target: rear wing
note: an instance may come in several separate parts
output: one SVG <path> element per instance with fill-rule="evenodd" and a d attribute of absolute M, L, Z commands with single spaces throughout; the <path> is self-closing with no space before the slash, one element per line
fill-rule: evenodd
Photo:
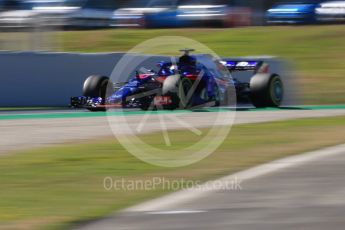
<path fill-rule="evenodd" d="M 252 71 L 255 73 L 268 73 L 269 68 L 268 64 L 263 61 L 243 60 L 232 60 L 224 59 L 220 62 L 231 72 L 238 71 Z"/>

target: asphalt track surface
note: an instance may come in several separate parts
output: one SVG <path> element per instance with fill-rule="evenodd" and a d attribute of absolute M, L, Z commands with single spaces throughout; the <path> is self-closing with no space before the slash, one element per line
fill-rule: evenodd
<path fill-rule="evenodd" d="M 0 154 L 3 155 L 13 152 L 30 148 L 86 141 L 93 139 L 114 137 L 113 131 L 110 127 L 107 117 L 105 113 L 94 113 L 77 110 L 43 110 L 38 111 L 0 111 Z M 186 127 L 182 124 L 177 123 L 175 119 L 171 119 L 168 117 L 177 117 L 186 124 L 193 124 L 194 128 L 206 127 L 214 125 L 229 125 L 230 123 L 226 119 L 229 114 L 232 116 L 236 112 L 235 117 L 234 124 L 242 124 L 284 120 L 300 118 L 321 117 L 345 115 L 345 108 L 344 107 L 297 107 L 281 109 L 275 109 L 257 110 L 244 107 L 240 108 L 236 111 L 225 110 L 217 113 L 212 110 L 182 111 L 168 112 L 153 112 L 148 118 L 144 119 L 146 113 L 139 111 L 114 112 L 109 115 L 115 118 L 121 118 L 119 124 L 116 124 L 116 133 L 122 135 L 127 135 L 129 129 L 136 129 L 140 124 L 143 126 L 141 130 L 138 134 L 153 132 L 159 132 L 162 128 L 160 122 L 157 122 L 159 116 L 163 116 L 166 129 L 185 129 Z M 224 116 L 224 123 L 221 118 L 219 123 L 215 123 L 214 121 L 217 116 Z M 125 116 L 125 122 L 122 121 Z"/>
<path fill-rule="evenodd" d="M 140 211 L 136 208 L 111 217 L 80 226 L 75 229 L 82 230 L 181 230 L 187 229 L 194 230 L 278 230 L 323 230 L 327 229 L 338 230 L 343 230 L 345 225 L 344 215 L 345 211 L 345 178 L 343 173 L 345 165 L 345 145 L 319 151 L 313 153 L 284 159 L 261 166 L 260 170 L 250 169 L 246 172 L 238 173 L 244 177 L 253 174 L 251 178 L 240 183 L 240 189 L 234 190 L 218 190 L 196 198 L 189 195 L 189 199 L 167 206 L 163 204 L 161 208 L 156 208 L 152 210 Z M 291 165 L 286 167 L 274 164 L 284 164 Z M 337 147 L 336 153 L 332 152 Z M 273 169 L 278 166 L 278 170 Z"/>

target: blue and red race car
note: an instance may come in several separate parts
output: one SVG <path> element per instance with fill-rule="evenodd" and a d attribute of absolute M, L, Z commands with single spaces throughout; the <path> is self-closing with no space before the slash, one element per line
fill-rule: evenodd
<path fill-rule="evenodd" d="M 279 75 L 274 73 L 269 73 L 269 66 L 263 61 L 226 60 L 228 59 L 218 60 L 208 54 L 200 55 L 190 55 L 191 49 L 183 49 L 184 54 L 179 58 L 177 63 L 169 62 L 158 62 L 159 70 L 155 71 L 142 68 L 128 82 L 118 83 L 114 83 L 106 76 L 93 75 L 87 78 L 84 83 L 83 92 L 83 96 L 75 97 L 71 97 L 71 107 L 86 108 L 92 111 L 103 111 L 109 108 L 140 108 L 144 110 L 167 109 L 171 110 L 178 109 L 190 109 L 203 107 L 235 105 L 237 101 L 251 102 L 256 107 L 277 107 L 281 105 L 283 98 L 283 84 Z M 242 82 L 232 76 L 233 71 L 252 71 L 253 75 L 249 82 Z"/>

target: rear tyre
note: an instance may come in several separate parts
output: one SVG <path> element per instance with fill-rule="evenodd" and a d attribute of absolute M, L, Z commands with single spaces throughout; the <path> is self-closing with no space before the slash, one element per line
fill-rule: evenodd
<path fill-rule="evenodd" d="M 112 93 L 112 85 L 108 77 L 96 75 L 92 75 L 85 80 L 83 88 L 83 96 L 90 97 L 94 98 L 101 97 L 103 102 L 103 105 L 107 96 L 108 95 Z M 88 108 L 88 110 L 93 111 L 104 111 L 107 109 L 103 108 Z"/>
<path fill-rule="evenodd" d="M 269 75 L 271 74 L 258 74 L 253 76 L 250 82 L 250 92 L 251 90 L 250 97 L 252 102 L 254 106 L 258 108 L 271 107 L 279 107 L 283 101 L 284 91 L 283 83 L 279 75 L 275 74 Z"/>

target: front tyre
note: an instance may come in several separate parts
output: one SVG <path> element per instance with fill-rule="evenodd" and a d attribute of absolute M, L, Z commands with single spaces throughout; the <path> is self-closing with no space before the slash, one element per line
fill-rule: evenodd
<path fill-rule="evenodd" d="M 84 83 L 83 90 L 83 96 L 94 98 L 101 97 L 102 99 L 102 104 L 104 105 L 105 100 L 107 96 L 107 95 L 111 94 L 112 88 L 112 84 L 109 79 L 109 78 L 105 76 L 93 75 L 87 78 Z M 104 111 L 107 109 L 103 108 L 88 108 L 88 110 L 93 111 Z"/>
<path fill-rule="evenodd" d="M 275 74 L 257 74 L 251 78 L 250 85 L 250 97 L 252 102 L 254 106 L 258 108 L 271 107 L 279 107 L 283 101 L 284 91 L 283 83 L 279 75 Z"/>

